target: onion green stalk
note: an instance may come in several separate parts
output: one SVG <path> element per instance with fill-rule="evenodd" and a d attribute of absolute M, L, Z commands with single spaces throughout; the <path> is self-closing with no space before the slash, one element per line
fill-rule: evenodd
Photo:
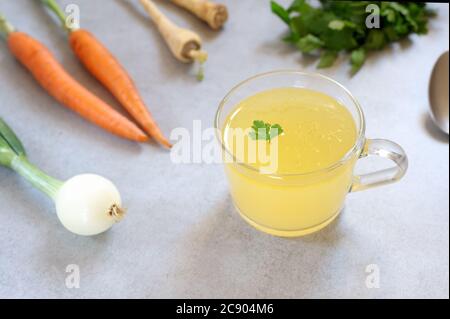
<path fill-rule="evenodd" d="M 29 162 L 25 149 L 23 145 L 11 128 L 0 118 L 0 165 L 13 170 L 54 201 L 58 217 L 65 228 L 76 234 L 86 236 L 96 235 L 106 231 L 123 218 L 124 211 L 121 207 L 121 198 L 119 192 L 112 182 L 98 175 L 88 174 L 78 175 L 64 182 L 50 176 Z"/>

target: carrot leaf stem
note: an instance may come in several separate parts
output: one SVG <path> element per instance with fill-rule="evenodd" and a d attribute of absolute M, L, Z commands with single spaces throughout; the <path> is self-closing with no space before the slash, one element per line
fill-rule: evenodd
<path fill-rule="evenodd" d="M 9 34 L 15 31 L 15 29 L 13 25 L 9 23 L 9 22 L 0 12 L 0 34 L 6 38 L 7 38 Z"/>
<path fill-rule="evenodd" d="M 41 0 L 42 3 L 58 17 L 62 26 L 67 32 L 71 32 L 73 30 L 67 25 L 66 21 L 67 17 L 63 10 L 62 9 L 55 0 Z"/>

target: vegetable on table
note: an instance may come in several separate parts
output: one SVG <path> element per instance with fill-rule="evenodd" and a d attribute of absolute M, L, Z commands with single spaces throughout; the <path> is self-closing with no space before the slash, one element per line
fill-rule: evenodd
<path fill-rule="evenodd" d="M 272 12 L 289 26 L 290 34 L 283 41 L 296 45 L 302 53 L 309 54 L 321 50 L 321 55 L 318 68 L 327 68 L 333 65 L 341 51 L 350 52 L 351 73 L 355 74 L 361 69 L 367 57 L 368 51 L 381 50 L 391 43 L 399 41 L 414 33 L 421 35 L 427 33 L 429 19 L 436 14 L 427 8 L 426 3 L 374 1 L 344 1 L 320 0 L 321 6 L 313 7 L 305 0 L 296 0 L 286 9 L 274 1 L 271 1 Z M 373 25 L 375 21 L 374 16 L 379 19 L 379 26 Z M 379 8 L 379 15 L 375 12 L 373 8 Z"/>
<path fill-rule="evenodd" d="M 189 30 L 178 27 L 163 14 L 151 0 L 139 0 L 153 21 L 175 57 L 180 61 L 186 63 L 191 63 L 195 61 L 199 62 L 201 67 L 198 76 L 199 81 L 203 79 L 203 70 L 202 65 L 206 62 L 208 55 L 206 51 L 202 50 L 202 41 L 199 35 Z"/>
<path fill-rule="evenodd" d="M 215 30 L 219 30 L 227 22 L 228 18 L 228 10 L 226 6 L 222 4 L 217 3 L 207 0 L 170 0 L 175 4 L 193 13 L 199 18 L 207 23 L 211 28 Z"/>
<path fill-rule="evenodd" d="M 67 26 L 66 21 L 67 17 L 55 0 L 41 0 L 43 4 L 56 14 L 60 20 L 62 25 L 69 32 L 69 37 L 70 45 L 74 53 L 88 71 L 114 95 L 115 97 L 142 128 L 151 137 L 161 145 L 167 148 L 171 148 L 171 144 L 161 131 L 145 104 L 134 83 L 127 72 L 105 46 L 89 32 L 83 29 Z"/>
<path fill-rule="evenodd" d="M 125 212 L 121 207 L 121 197 L 117 189 L 112 182 L 98 175 L 87 174 L 75 176 L 64 183 L 46 174 L 29 162 L 23 145 L 8 125 L 0 117 L 0 166 L 4 166 L 13 170 L 24 178 L 36 188 L 46 194 L 54 201 L 58 218 L 65 228 L 73 233 L 84 236 L 93 236 L 106 231 L 123 218 Z"/>
<path fill-rule="evenodd" d="M 17 31 L 4 17 L 0 15 L 0 32 L 6 39 L 11 53 L 29 70 L 40 85 L 52 96 L 61 103 L 91 122 L 116 135 L 133 141 L 144 142 L 148 140 L 146 134 L 139 129 L 136 125 L 123 116 L 84 87 L 68 74 L 45 46 L 25 33 Z"/>

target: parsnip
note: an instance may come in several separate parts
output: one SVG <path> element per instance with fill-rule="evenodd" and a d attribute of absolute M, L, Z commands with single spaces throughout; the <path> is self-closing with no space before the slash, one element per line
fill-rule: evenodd
<path fill-rule="evenodd" d="M 165 41 L 176 58 L 182 62 L 189 63 L 196 61 L 200 62 L 201 64 L 205 62 L 208 56 L 206 51 L 202 50 L 202 41 L 199 35 L 192 31 L 177 26 L 164 15 L 151 0 L 140 0 L 141 3 L 154 22 Z"/>
<path fill-rule="evenodd" d="M 186 9 L 194 14 L 199 18 L 206 22 L 212 29 L 217 30 L 221 28 L 225 23 L 228 19 L 228 11 L 226 6 L 222 4 L 215 3 L 211 1 L 207 0 L 170 0 L 175 4 Z"/>

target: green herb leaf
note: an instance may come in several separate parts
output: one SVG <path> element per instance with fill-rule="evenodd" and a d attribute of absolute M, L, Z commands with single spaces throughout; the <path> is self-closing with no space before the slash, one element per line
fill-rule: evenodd
<path fill-rule="evenodd" d="M 351 64 L 352 68 L 351 69 L 351 74 L 353 75 L 357 73 L 360 70 L 364 63 L 366 59 L 366 53 L 365 49 L 361 48 L 360 49 L 354 50 L 351 54 Z"/>
<path fill-rule="evenodd" d="M 272 12 L 280 17 L 285 23 L 289 25 L 290 23 L 290 19 L 289 12 L 276 2 L 275 1 L 271 1 L 271 6 Z"/>
<path fill-rule="evenodd" d="M 255 120 L 252 125 L 251 128 L 252 129 L 249 133 L 250 138 L 254 140 L 263 140 L 270 141 L 274 138 L 282 134 L 284 131 L 280 125 L 276 124 L 272 125 L 263 121 L 259 120 Z"/>
<path fill-rule="evenodd" d="M 297 47 L 304 53 L 310 53 L 315 50 L 321 48 L 324 44 L 319 38 L 311 34 L 308 34 L 308 35 L 300 39 L 297 43 Z"/>
<path fill-rule="evenodd" d="M 339 51 L 346 50 L 350 50 L 355 48 L 359 45 L 354 35 L 354 31 L 347 28 L 340 31 L 337 31 L 329 29 L 327 31 L 322 37 L 322 39 L 325 43 L 324 48 L 331 50 Z"/>
<path fill-rule="evenodd" d="M 386 40 L 384 32 L 378 29 L 372 29 L 368 34 L 365 45 L 365 48 L 371 50 L 378 50 L 382 49 L 385 45 L 386 44 Z"/>
<path fill-rule="evenodd" d="M 317 67 L 320 68 L 327 68 L 332 66 L 336 60 L 338 56 L 338 53 L 335 51 L 323 51 L 319 63 Z"/>
<path fill-rule="evenodd" d="M 269 140 L 270 140 L 282 134 L 284 131 L 280 125 L 279 124 L 275 124 L 270 127 L 269 138 L 270 136 Z"/>
<path fill-rule="evenodd" d="M 395 11 L 389 8 L 386 9 L 381 12 L 382 17 L 383 16 L 385 16 L 388 22 L 391 23 L 395 22 L 396 18 L 396 14 Z"/>
<path fill-rule="evenodd" d="M 328 25 L 329 28 L 333 30 L 337 30 L 339 31 L 345 28 L 346 24 L 341 20 L 332 20 Z"/>

